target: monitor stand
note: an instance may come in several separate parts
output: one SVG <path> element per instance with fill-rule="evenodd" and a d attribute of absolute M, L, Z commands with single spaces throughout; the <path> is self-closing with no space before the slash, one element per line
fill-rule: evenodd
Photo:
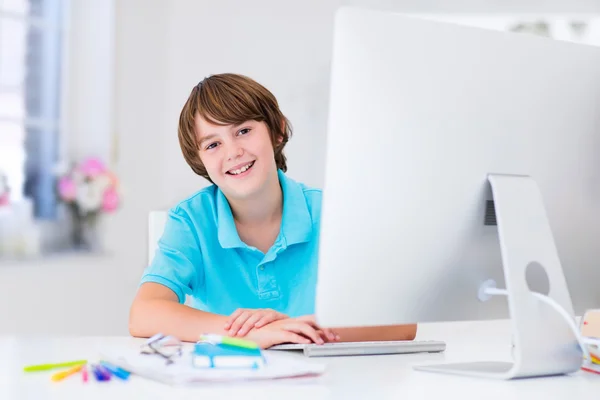
<path fill-rule="evenodd" d="M 487 361 L 434 365 L 415 366 L 415 370 L 502 379 L 560 375 L 579 371 L 583 362 L 583 354 L 572 328 L 562 315 L 548 304 L 539 300 L 530 291 L 531 282 L 527 277 L 537 274 L 548 281 L 549 289 L 548 296 L 563 307 L 569 315 L 573 315 L 573 308 L 539 188 L 531 177 L 525 176 L 490 174 L 488 180 L 491 186 L 495 207 L 511 325 L 514 343 L 513 362 Z M 474 293 L 474 302 L 478 294 Z"/>

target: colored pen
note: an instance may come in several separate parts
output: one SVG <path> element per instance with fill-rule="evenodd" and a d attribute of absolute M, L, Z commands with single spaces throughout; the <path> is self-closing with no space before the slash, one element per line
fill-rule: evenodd
<path fill-rule="evenodd" d="M 212 334 L 204 334 L 200 336 L 200 340 L 208 342 L 215 344 L 222 344 L 231 346 L 236 347 L 252 349 L 255 349 L 259 347 L 257 343 L 245 339 L 235 338 L 220 335 Z"/>
<path fill-rule="evenodd" d="M 87 382 L 88 380 L 88 370 L 87 365 L 84 365 L 82 369 L 82 378 L 83 382 Z"/>
<path fill-rule="evenodd" d="M 110 380 L 110 374 L 107 375 L 107 374 L 100 369 L 98 365 L 94 364 L 93 363 L 90 367 L 97 381 L 106 381 Z"/>
<path fill-rule="evenodd" d="M 600 371 L 597 371 L 593 369 L 585 367 L 580 368 L 584 371 L 593 373 L 598 374 L 600 374 Z"/>
<path fill-rule="evenodd" d="M 58 372 L 52 375 L 51 378 L 52 381 L 59 381 L 65 379 L 65 378 L 74 374 L 80 371 L 84 366 L 84 364 L 81 364 L 74 366 L 64 371 Z"/>
<path fill-rule="evenodd" d="M 101 365 L 117 377 L 123 380 L 127 380 L 130 374 L 131 373 L 117 366 L 115 366 L 107 362 L 103 361 L 101 361 Z"/>
<path fill-rule="evenodd" d="M 95 366 L 96 365 L 91 364 L 90 367 L 92 373 L 95 377 L 97 381 L 103 381 L 104 379 L 104 378 L 101 372 L 99 372 Z"/>
<path fill-rule="evenodd" d="M 34 372 L 43 371 L 60 368 L 70 367 L 87 363 L 87 360 L 78 360 L 74 361 L 65 362 L 57 363 L 52 363 L 36 365 L 28 366 L 24 367 L 24 372 Z"/>
<path fill-rule="evenodd" d="M 97 369 L 100 371 L 106 380 L 110 380 L 112 375 L 110 371 L 100 364 L 96 364 Z"/>

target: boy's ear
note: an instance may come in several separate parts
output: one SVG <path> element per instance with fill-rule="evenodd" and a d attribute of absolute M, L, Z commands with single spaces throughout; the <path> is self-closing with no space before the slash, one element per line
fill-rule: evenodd
<path fill-rule="evenodd" d="M 282 121 L 281 124 L 281 130 L 282 134 L 277 137 L 277 143 L 280 144 L 283 142 L 283 134 L 285 131 L 286 125 L 285 121 Z"/>

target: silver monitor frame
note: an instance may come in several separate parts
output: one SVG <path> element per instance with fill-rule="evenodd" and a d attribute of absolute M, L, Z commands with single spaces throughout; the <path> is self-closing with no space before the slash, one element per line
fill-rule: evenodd
<path fill-rule="evenodd" d="M 600 248 L 592 238 L 600 238 L 600 67 L 600 49 L 521 34 L 498 32 L 421 19 L 399 14 L 344 7 L 336 14 L 334 35 L 324 191 L 321 224 L 316 309 L 317 321 L 326 326 L 368 326 L 410 323 L 511 318 L 516 349 L 513 363 L 482 363 L 428 368 L 437 371 L 503 378 L 550 375 L 573 372 L 581 367 L 582 355 L 570 326 L 557 312 L 531 295 L 530 287 L 549 285 L 548 296 L 572 315 L 600 305 L 600 293 L 595 289 L 600 281 Z M 490 278 L 509 291 L 509 297 L 480 301 L 477 295 L 482 283 Z M 483 223 L 492 203 L 498 226 Z"/>

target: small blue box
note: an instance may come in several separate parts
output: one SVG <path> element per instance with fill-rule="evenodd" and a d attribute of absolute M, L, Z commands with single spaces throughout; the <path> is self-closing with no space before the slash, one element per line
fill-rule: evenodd
<path fill-rule="evenodd" d="M 192 354 L 192 363 L 194 367 L 199 368 L 252 368 L 256 369 L 265 365 L 265 360 L 260 348 L 252 349 L 236 347 L 222 344 L 216 344 L 205 342 L 197 342 L 194 347 L 194 351 Z"/>

